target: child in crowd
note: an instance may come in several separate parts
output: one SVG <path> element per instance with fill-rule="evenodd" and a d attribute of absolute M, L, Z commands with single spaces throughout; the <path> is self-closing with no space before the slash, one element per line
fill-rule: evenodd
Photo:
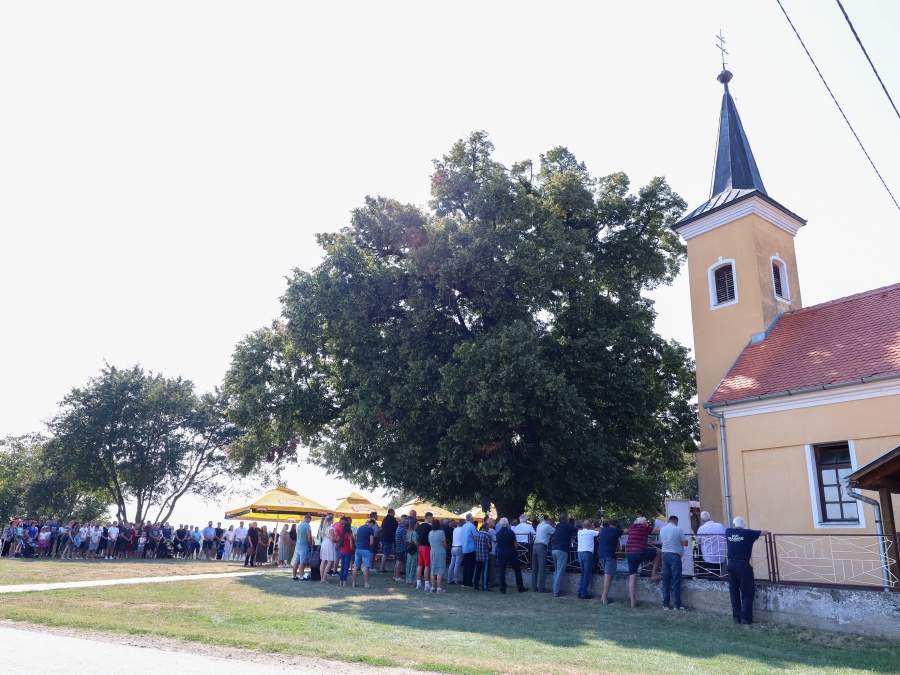
<path fill-rule="evenodd" d="M 144 553 L 147 540 L 147 536 L 142 533 L 138 540 L 138 558 L 143 558 Z"/>

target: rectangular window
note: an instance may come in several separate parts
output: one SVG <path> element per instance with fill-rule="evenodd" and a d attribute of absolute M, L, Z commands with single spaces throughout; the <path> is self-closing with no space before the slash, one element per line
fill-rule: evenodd
<path fill-rule="evenodd" d="M 721 304 L 735 300 L 735 290 L 733 270 L 732 265 L 728 264 L 715 270 L 714 274 L 716 294 L 716 304 Z"/>
<path fill-rule="evenodd" d="M 772 269 L 775 291 L 776 296 L 783 299 L 785 298 L 783 291 L 781 269 L 777 263 L 773 262 L 772 265 Z"/>
<path fill-rule="evenodd" d="M 852 473 L 852 466 L 849 445 L 844 443 L 819 446 L 815 447 L 816 473 L 818 484 L 821 513 L 821 521 L 826 522 L 859 522 L 858 505 L 857 501 L 846 495 L 841 483 L 841 479 Z"/>

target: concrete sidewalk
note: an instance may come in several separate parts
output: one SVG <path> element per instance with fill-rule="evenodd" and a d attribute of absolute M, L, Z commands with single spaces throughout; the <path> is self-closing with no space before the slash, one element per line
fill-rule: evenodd
<path fill-rule="evenodd" d="M 164 675 L 204 675 L 235 672 L 241 675 L 348 675 L 359 673 L 370 675 L 423 675 L 406 669 L 396 668 L 378 668 L 364 665 L 244 650 L 190 643 L 184 644 L 184 650 L 157 646 L 162 643 L 170 647 L 174 641 L 145 636 L 115 635 L 62 635 L 37 627 L 30 629 L 10 628 L 5 621 L 0 627 L 0 644 L 7 645 L 1 661 L 3 675 L 70 675 L 74 672 L 108 672 L 117 674 Z"/>
<path fill-rule="evenodd" d="M 189 575 L 182 575 L 151 577 L 138 577 L 115 579 L 67 582 L 58 582 L 38 584 L 0 585 L 0 594 L 5 594 L 79 588 L 106 586 L 172 582 L 177 581 L 187 581 L 250 576 L 275 573 L 275 569 L 271 571 L 254 571 L 226 573 L 212 573 Z"/>

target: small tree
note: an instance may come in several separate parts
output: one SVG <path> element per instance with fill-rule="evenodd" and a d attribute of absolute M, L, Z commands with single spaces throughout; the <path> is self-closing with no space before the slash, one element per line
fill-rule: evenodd
<path fill-rule="evenodd" d="M 98 377 L 91 379 L 85 387 L 73 389 L 61 404 L 62 409 L 49 425 L 52 436 L 48 449 L 54 466 L 71 472 L 79 482 L 101 492 L 114 504 L 119 518 L 129 520 L 128 503 L 134 502 L 133 520 L 167 520 L 181 497 L 189 493 L 212 497 L 220 487 L 219 479 L 225 468 L 225 447 L 237 437 L 236 429 L 223 417 L 220 399 L 214 395 L 196 396 L 191 382 L 146 372 L 138 365 L 124 371 L 107 365 Z"/>

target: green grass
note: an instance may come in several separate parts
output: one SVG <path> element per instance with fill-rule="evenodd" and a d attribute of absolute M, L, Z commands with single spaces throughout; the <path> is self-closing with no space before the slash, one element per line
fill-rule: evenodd
<path fill-rule="evenodd" d="M 454 587 L 443 596 L 414 592 L 379 575 L 375 590 L 345 589 L 313 583 L 296 584 L 280 574 L 229 579 L 67 590 L 0 596 L 0 618 L 118 633 L 162 636 L 184 640 L 381 665 L 396 665 L 447 673 L 721 673 L 748 674 L 778 671 L 797 673 L 896 673 L 900 659 L 900 645 L 844 635 L 772 625 L 736 626 L 729 619 L 696 612 L 676 613 L 645 605 L 633 610 L 621 603 L 605 606 L 568 597 L 559 599 L 537 594 L 484 594 Z"/>
<path fill-rule="evenodd" d="M 147 560 L 129 559 L 106 561 L 101 559 L 93 560 L 26 559 L 16 559 L 2 558 L 0 562 L 0 586 L 11 585 L 141 577 L 168 576 L 177 576 L 193 574 L 242 571 L 242 565 L 237 562 L 217 562 L 173 560 Z"/>

